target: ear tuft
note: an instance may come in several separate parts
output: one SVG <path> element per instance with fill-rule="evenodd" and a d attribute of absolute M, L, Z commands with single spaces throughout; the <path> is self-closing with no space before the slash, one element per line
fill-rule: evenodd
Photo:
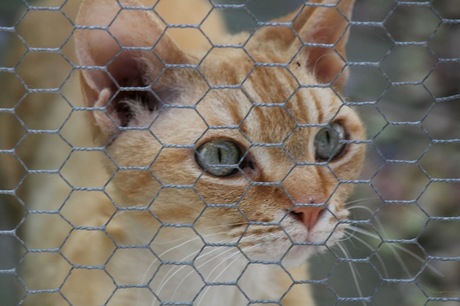
<path fill-rule="evenodd" d="M 119 132 L 119 128 L 129 126 L 135 118 L 145 117 L 138 114 L 140 110 L 151 113 L 160 106 L 161 94 L 168 85 L 156 81 L 164 71 L 165 64 L 177 64 L 188 63 L 189 59 L 171 38 L 165 32 L 165 26 L 154 12 L 145 10 L 139 3 L 133 0 L 83 0 L 77 18 L 78 29 L 75 36 L 77 55 L 82 66 L 81 80 L 84 99 L 87 106 L 92 107 L 105 108 L 105 112 L 99 111 L 94 113 L 93 120 L 103 139 L 111 139 Z M 172 83 L 168 86 L 174 87 Z"/>

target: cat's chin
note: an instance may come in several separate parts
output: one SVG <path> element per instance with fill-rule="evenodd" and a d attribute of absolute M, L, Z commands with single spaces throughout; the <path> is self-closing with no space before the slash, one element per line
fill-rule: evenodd
<path fill-rule="evenodd" d="M 308 239 L 304 244 L 293 245 L 283 258 L 282 261 L 283 266 L 287 267 L 291 267 L 298 266 L 304 263 L 313 256 L 324 252 L 330 248 L 335 246 L 344 236 L 344 230 L 346 226 L 341 224 L 337 225 L 338 230 L 332 233 L 324 231 L 313 231 L 307 236 L 312 237 L 312 240 Z"/>

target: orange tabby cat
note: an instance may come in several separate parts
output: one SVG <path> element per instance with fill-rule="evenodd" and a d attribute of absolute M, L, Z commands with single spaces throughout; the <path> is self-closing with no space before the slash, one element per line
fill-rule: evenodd
<path fill-rule="evenodd" d="M 164 7 L 165 13 L 148 10 L 135 0 L 83 0 L 79 9 L 74 36 L 82 92 L 86 107 L 72 110 L 59 132 L 69 145 L 61 151 L 52 142 L 35 147 L 33 159 L 44 161 L 66 155 L 51 171 L 30 176 L 25 197 L 31 211 L 26 220 L 26 243 L 29 250 L 25 257 L 23 273 L 29 294 L 24 302 L 29 305 L 206 305 L 233 306 L 259 302 L 263 305 L 314 305 L 307 287 L 307 269 L 302 265 L 308 257 L 343 238 L 348 213 L 344 203 L 360 170 L 364 152 L 358 141 L 363 138 L 363 128 L 356 115 L 335 92 L 342 89 L 346 80 L 344 54 L 353 0 L 318 0 L 279 20 L 278 24 L 260 28 L 246 42 L 247 34 L 224 35 L 220 21 L 214 20 L 205 32 L 213 43 L 221 42 L 231 46 L 212 49 L 198 29 L 186 35 L 176 28 L 165 28 L 166 14 L 210 9 L 205 1 L 192 9 L 176 5 Z M 77 73 L 73 73 L 62 89 L 69 104 L 79 105 Z M 81 114 L 89 116 L 89 122 L 82 120 Z M 95 138 L 92 143 L 89 129 Z"/>

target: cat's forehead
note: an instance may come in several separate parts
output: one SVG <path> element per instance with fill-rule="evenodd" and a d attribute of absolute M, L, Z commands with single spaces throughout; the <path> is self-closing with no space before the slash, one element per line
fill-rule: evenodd
<path fill-rule="evenodd" d="M 260 103 L 280 103 L 285 102 L 300 88 L 323 88 L 327 87 L 316 79 L 313 71 L 306 67 L 303 56 L 288 58 L 284 52 L 271 52 L 264 49 L 262 44 L 260 52 L 255 53 L 250 50 L 246 51 L 242 49 L 223 49 L 208 55 L 199 65 L 199 69 L 203 78 L 212 87 L 242 88 L 252 98 L 253 102 Z M 331 94 L 334 92 L 329 88 Z"/>
<path fill-rule="evenodd" d="M 311 126 L 327 123 L 337 119 L 343 104 L 341 98 L 329 87 L 319 84 L 306 68 L 293 62 L 289 64 L 283 63 L 275 54 L 265 53 L 265 62 L 278 63 L 272 64 L 256 63 L 238 52 L 225 55 L 222 51 L 222 56 L 203 62 L 202 72 L 210 89 L 198 103 L 196 109 L 208 127 L 212 127 L 206 134 L 209 138 L 220 137 L 228 130 L 228 136 L 244 143 L 248 141 L 253 145 L 262 144 L 282 144 L 303 156 L 308 149 L 312 131 Z M 258 58 L 264 60 L 261 54 Z"/>
<path fill-rule="evenodd" d="M 211 88 L 198 106 L 204 117 L 209 119 L 209 124 L 218 126 L 233 125 L 241 125 L 242 128 L 255 129 L 260 126 L 292 129 L 293 125 L 310 124 L 322 124 L 333 120 L 342 105 L 342 100 L 331 88 L 320 85 L 308 71 L 302 71 L 303 67 L 298 67 L 295 63 L 291 64 L 266 65 L 262 63 L 255 63 L 244 58 L 229 56 L 222 60 L 216 60 L 212 66 L 204 67 L 203 74 Z"/>

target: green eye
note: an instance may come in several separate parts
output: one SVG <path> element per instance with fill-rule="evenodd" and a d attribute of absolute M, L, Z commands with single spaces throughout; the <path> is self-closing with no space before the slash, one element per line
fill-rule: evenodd
<path fill-rule="evenodd" d="M 223 177 L 232 175 L 238 172 L 238 164 L 242 157 L 242 153 L 238 145 L 231 141 L 220 139 L 205 143 L 198 148 L 196 154 L 196 159 L 200 167 L 214 176 Z"/>
<path fill-rule="evenodd" d="M 343 126 L 338 123 L 334 123 L 322 128 L 317 134 L 315 138 L 314 144 L 316 152 L 316 156 L 317 160 L 327 161 L 332 159 L 336 157 L 342 152 L 345 147 L 343 140 L 345 140 L 345 131 Z"/>

